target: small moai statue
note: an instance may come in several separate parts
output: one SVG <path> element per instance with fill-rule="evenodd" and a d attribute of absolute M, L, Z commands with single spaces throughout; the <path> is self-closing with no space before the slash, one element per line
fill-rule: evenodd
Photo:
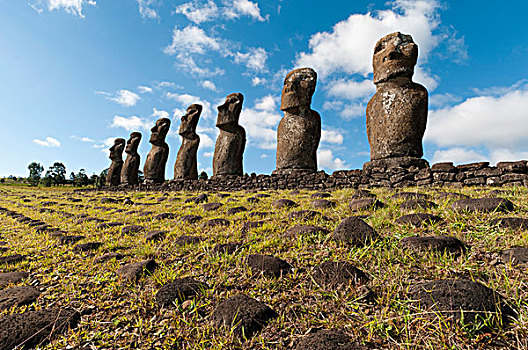
<path fill-rule="evenodd" d="M 140 163 L 140 156 L 137 151 L 142 137 L 142 134 L 138 132 L 134 132 L 130 134 L 130 137 L 126 144 L 125 153 L 127 153 L 127 157 L 121 172 L 121 185 L 135 185 L 139 183 L 139 179 L 138 175 Z"/>
<path fill-rule="evenodd" d="M 202 106 L 198 104 L 193 104 L 188 107 L 185 115 L 181 117 L 181 122 L 179 130 L 179 135 L 182 136 L 182 143 L 177 155 L 176 162 L 174 168 L 174 180 L 194 180 L 198 179 L 197 162 L 197 152 L 201 138 L 196 133 L 196 129 L 202 110 Z"/>
<path fill-rule="evenodd" d="M 388 35 L 379 40 L 375 46 L 373 60 L 373 80 L 376 87 L 376 92 L 367 105 L 366 118 L 367 132 L 371 150 L 371 162 L 365 164 L 366 168 L 389 164 L 394 166 L 398 163 L 414 165 L 420 167 L 427 167 L 428 163 L 422 159 L 423 153 L 422 140 L 426 128 L 428 108 L 428 93 L 425 87 L 412 81 L 415 66 L 417 62 L 418 48 L 411 36 L 397 32 Z"/>
<path fill-rule="evenodd" d="M 240 93 L 232 93 L 226 97 L 225 103 L 218 107 L 218 114 L 216 126 L 219 128 L 220 132 L 216 142 L 213 160 L 213 177 L 219 177 L 229 175 L 243 175 L 243 154 L 245 149 L 246 139 L 245 129 L 239 125 L 239 119 L 242 108 L 244 96 Z"/>
<path fill-rule="evenodd" d="M 317 80 L 317 74 L 312 68 L 302 68 L 294 70 L 287 74 L 282 92 L 281 103 L 281 109 L 284 113 L 284 117 L 280 122 L 277 131 L 277 140 L 276 169 L 274 173 L 297 171 L 306 171 L 313 172 L 317 171 L 317 151 L 321 136 L 321 118 L 318 112 L 311 109 L 311 105 L 312 97 L 315 91 Z"/>
<path fill-rule="evenodd" d="M 110 149 L 110 153 L 109 157 L 112 161 L 110 166 L 106 178 L 106 184 L 112 186 L 118 186 L 120 183 L 120 177 L 121 171 L 123 164 L 122 154 L 126 144 L 126 140 L 122 138 L 115 139 L 114 144 Z"/>
<path fill-rule="evenodd" d="M 169 152 L 169 147 L 165 141 L 166 136 L 169 130 L 171 122 L 169 118 L 159 118 L 156 122 L 155 126 L 151 129 L 151 136 L 149 142 L 153 145 L 147 157 L 144 167 L 144 179 L 145 183 L 161 183 L 165 181 L 165 170 Z"/>

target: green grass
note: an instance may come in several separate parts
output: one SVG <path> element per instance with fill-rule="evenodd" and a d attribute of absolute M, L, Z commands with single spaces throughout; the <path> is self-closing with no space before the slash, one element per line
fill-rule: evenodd
<path fill-rule="evenodd" d="M 372 190 L 387 207 L 357 214 L 371 215 L 365 220 L 379 232 L 383 239 L 363 247 L 357 248 L 335 243 L 327 233 L 288 238 L 282 233 L 296 224 L 311 224 L 333 230 L 342 218 L 352 215 L 347 205 L 354 190 L 345 189 L 332 192 L 332 199 L 338 203 L 337 208 L 317 210 L 331 219 L 291 220 L 288 215 L 291 211 L 311 209 L 311 192 L 268 191 L 272 196 L 254 204 L 245 202 L 254 193 L 236 192 L 226 199 L 209 193 L 209 202 L 220 202 L 225 205 L 214 212 L 204 212 L 200 205 L 182 203 L 197 193 L 108 193 L 100 192 L 74 193 L 71 189 L 0 186 L 0 205 L 73 234 L 86 236 L 79 242 L 99 241 L 104 244 L 94 252 L 74 253 L 71 246 L 60 246 L 56 238 L 40 233 L 0 213 L 0 238 L 11 249 L 2 255 L 18 253 L 28 255 L 28 260 L 17 264 L 0 266 L 0 272 L 26 270 L 31 276 L 20 284 L 34 285 L 44 293 L 33 305 L 0 311 L 1 315 L 57 305 L 74 307 L 84 313 L 79 327 L 45 344 L 42 349 L 84 348 L 103 349 L 285 349 L 293 347 L 302 336 L 315 329 L 341 328 L 359 342 L 376 344 L 378 349 L 528 349 L 528 273 L 526 266 L 494 263 L 499 252 L 516 245 L 528 246 L 528 232 L 501 229 L 489 223 L 492 218 L 507 216 L 528 217 L 528 188 L 507 188 L 503 196 L 516 204 L 516 210 L 511 214 L 493 213 L 488 214 L 458 213 L 449 209 L 450 200 L 434 199 L 436 189 L 405 189 L 429 194 L 439 208 L 417 211 L 436 214 L 444 218 L 446 222 L 422 228 L 395 225 L 394 220 L 410 211 L 399 210 L 400 200 L 389 199 L 393 192 L 386 189 Z M 431 318 L 429 312 L 414 309 L 406 295 L 407 287 L 414 282 L 442 278 L 466 278 L 480 282 L 498 291 L 520 310 L 518 319 L 507 328 L 495 327 L 484 331 L 477 326 L 456 324 L 441 318 Z M 220 302 L 237 293 L 244 293 L 267 304 L 280 315 L 252 339 L 240 342 L 229 330 L 217 330 L 208 317 Z M 348 261 L 364 271 L 371 279 L 367 284 L 332 290 L 321 289 L 311 278 L 312 267 L 324 261 Z M 402 249 L 398 241 L 407 235 L 452 235 L 467 243 L 470 249 L 458 258 L 448 254 L 428 253 L 418 254 Z M 211 288 L 192 300 L 162 310 L 155 305 L 155 293 L 165 283 L 188 275 L 207 283 Z M 158 242 L 145 242 L 145 232 L 122 234 L 119 228 L 96 230 L 97 222 L 75 223 L 76 218 L 66 218 L 58 214 L 62 211 L 145 226 L 147 230 L 166 230 L 167 238 Z M 292 273 L 277 279 L 252 274 L 244 262 L 246 255 L 255 253 L 270 254 L 286 260 L 294 267 Z M 123 281 L 114 273 L 121 265 L 153 257 L 160 265 L 152 275 L 143 277 L 136 283 Z M 190 214 L 200 215 L 205 218 L 198 224 L 183 224 L 176 220 L 152 220 L 153 215 L 171 211 L 180 216 Z M 248 217 L 249 211 L 272 211 L 264 226 L 242 233 L 243 222 L 261 220 Z M 246 245 L 234 255 L 212 253 L 216 243 L 241 242 Z M 135 203 L 156 203 L 147 206 L 99 203 L 101 197 L 131 198 Z M 219 217 L 230 219 L 231 226 L 202 230 L 200 223 Z M 177 246 L 173 240 L 182 235 L 202 236 L 205 241 L 195 245 Z M 289 198 L 300 204 L 297 208 L 276 210 L 270 204 L 278 198 Z M 93 262 L 96 257 L 114 250 L 126 256 L 121 261 Z M 456 191 L 477 197 L 489 192 L 484 188 L 464 188 Z M 227 216 L 227 209 L 244 205 L 248 211 Z M 153 211 L 149 217 L 125 213 L 131 210 Z M 181 200 L 156 202 L 162 196 Z M 69 197 L 82 198 L 82 203 L 70 203 Z M 52 208 L 56 213 L 39 212 L 38 208 Z M 110 212 L 93 207 L 110 207 Z M 50 200 L 57 204 L 42 206 Z"/>

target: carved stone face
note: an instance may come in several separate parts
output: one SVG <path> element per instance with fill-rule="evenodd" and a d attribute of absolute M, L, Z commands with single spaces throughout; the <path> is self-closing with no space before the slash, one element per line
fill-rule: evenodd
<path fill-rule="evenodd" d="M 281 101 L 281 110 L 285 111 L 294 108 L 304 107 L 309 108 L 311 104 L 312 97 L 315 91 L 317 80 L 317 74 L 312 68 L 302 68 L 291 71 L 285 78 Z"/>
<path fill-rule="evenodd" d="M 134 132 L 130 134 L 130 137 L 126 144 L 125 152 L 128 154 L 133 154 L 137 153 L 137 150 L 142 137 L 142 134 L 138 132 Z"/>
<path fill-rule="evenodd" d="M 119 138 L 115 139 L 114 144 L 109 150 L 110 150 L 110 154 L 109 158 L 116 161 L 121 160 L 122 160 L 122 154 L 125 147 L 126 141 L 126 140 L 122 138 Z"/>
<path fill-rule="evenodd" d="M 198 104 L 191 104 L 187 109 L 187 113 L 181 117 L 181 122 L 179 130 L 179 134 L 183 137 L 191 135 L 196 133 L 196 129 L 202 110 L 202 106 Z"/>
<path fill-rule="evenodd" d="M 414 42 L 411 36 L 397 32 L 388 35 L 379 40 L 375 47 L 373 59 L 374 81 L 375 84 L 386 81 L 392 78 L 403 77 L 412 78 L 418 55 L 418 47 Z"/>
<path fill-rule="evenodd" d="M 164 143 L 165 141 L 166 136 L 169 130 L 171 122 L 170 119 L 166 118 L 161 118 L 156 121 L 156 122 L 155 126 L 151 129 L 151 135 L 150 140 L 149 142 L 155 145 L 160 145 Z"/>
<path fill-rule="evenodd" d="M 218 127 L 224 125 L 238 125 L 240 115 L 244 98 L 241 93 L 234 93 L 227 96 L 224 104 L 217 107 L 218 111 L 218 114 L 216 126 Z"/>

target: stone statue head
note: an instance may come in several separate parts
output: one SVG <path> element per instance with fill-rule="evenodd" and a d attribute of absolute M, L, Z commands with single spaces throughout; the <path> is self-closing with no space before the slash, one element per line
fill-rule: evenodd
<path fill-rule="evenodd" d="M 281 103 L 281 110 L 285 111 L 294 108 L 304 107 L 309 108 L 311 104 L 312 97 L 315 91 L 317 80 L 317 73 L 311 68 L 301 68 L 292 71 L 286 75 L 282 92 Z"/>
<path fill-rule="evenodd" d="M 241 93 L 232 93 L 227 96 L 224 104 L 217 107 L 218 111 L 218 114 L 216 126 L 219 127 L 223 125 L 238 125 L 240 115 L 244 98 Z"/>
<path fill-rule="evenodd" d="M 375 84 L 386 81 L 393 78 L 402 77 L 412 78 L 418 55 L 418 47 L 414 42 L 411 36 L 397 32 L 388 35 L 382 38 L 377 42 L 374 50 L 373 63 L 373 67 L 374 75 L 373 80 Z"/>
<path fill-rule="evenodd" d="M 171 122 L 170 119 L 166 118 L 161 118 L 156 121 L 156 122 L 155 126 L 151 129 L 151 132 L 150 143 L 156 145 L 162 145 L 165 141 L 166 136 L 169 130 Z"/>
<path fill-rule="evenodd" d="M 110 150 L 110 154 L 109 159 L 117 161 L 122 160 L 122 154 L 125 147 L 126 141 L 126 140 L 122 138 L 119 138 L 115 139 L 114 144 L 109 150 Z"/>
<path fill-rule="evenodd" d="M 187 136 L 192 135 L 196 133 L 196 129 L 202 110 L 202 106 L 198 104 L 193 104 L 188 107 L 185 115 L 181 117 L 181 122 L 179 130 L 179 134 L 184 137 Z"/>
<path fill-rule="evenodd" d="M 134 132 L 130 134 L 130 137 L 126 144 L 125 152 L 128 154 L 133 154 L 137 153 L 137 150 L 142 137 L 142 134 L 138 132 Z"/>

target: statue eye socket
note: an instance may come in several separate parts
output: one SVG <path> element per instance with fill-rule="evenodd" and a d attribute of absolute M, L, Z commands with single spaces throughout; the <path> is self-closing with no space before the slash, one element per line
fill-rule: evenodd
<path fill-rule="evenodd" d="M 382 50 L 384 48 L 383 46 L 385 45 L 380 44 L 376 46 L 375 49 L 374 54 L 375 54 Z"/>

